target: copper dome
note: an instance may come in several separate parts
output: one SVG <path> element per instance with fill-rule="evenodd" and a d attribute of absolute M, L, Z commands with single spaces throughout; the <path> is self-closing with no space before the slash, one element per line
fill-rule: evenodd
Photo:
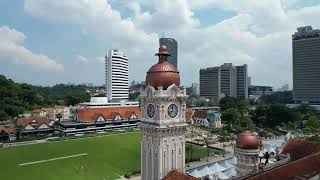
<path fill-rule="evenodd" d="M 237 138 L 236 141 L 236 147 L 243 149 L 258 149 L 259 147 L 259 140 L 257 136 L 250 131 L 245 131 L 241 133 L 240 133 Z"/>
<path fill-rule="evenodd" d="M 160 57 L 159 58 L 159 62 L 151 67 L 148 71 L 147 73 L 146 80 L 146 84 L 152 86 L 157 89 L 160 85 L 164 88 L 162 89 L 167 89 L 170 85 L 174 84 L 178 86 L 180 86 L 180 78 L 179 73 L 175 66 L 167 62 L 167 56 L 171 56 L 168 52 L 167 48 L 165 45 L 161 45 L 159 49 L 159 53 L 155 54 Z"/>

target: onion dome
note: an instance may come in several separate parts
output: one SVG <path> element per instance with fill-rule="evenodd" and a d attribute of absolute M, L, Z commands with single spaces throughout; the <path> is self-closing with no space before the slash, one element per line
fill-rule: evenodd
<path fill-rule="evenodd" d="M 148 71 L 147 73 L 146 80 L 146 84 L 152 86 L 156 89 L 160 86 L 162 86 L 164 90 L 165 89 L 166 89 L 173 84 L 174 84 L 179 87 L 180 85 L 180 79 L 179 72 L 174 65 L 171 64 L 167 62 L 167 59 L 170 55 L 165 45 L 161 45 L 159 49 L 159 53 L 156 54 L 156 56 L 159 56 L 159 62 L 151 67 Z"/>
<path fill-rule="evenodd" d="M 254 149 L 258 149 L 259 147 L 259 140 L 257 136 L 250 131 L 248 130 L 239 134 L 236 140 L 236 147 L 240 148 L 241 149 L 249 149 L 253 150 Z"/>

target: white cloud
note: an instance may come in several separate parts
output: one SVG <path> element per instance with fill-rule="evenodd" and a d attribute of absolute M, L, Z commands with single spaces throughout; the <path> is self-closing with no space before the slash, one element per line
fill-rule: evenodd
<path fill-rule="evenodd" d="M 6 61 L 5 60 L 15 63 L 16 64 L 33 65 L 31 66 L 35 69 L 43 69 L 48 70 L 59 71 L 63 70 L 63 66 L 47 56 L 42 54 L 38 54 L 31 51 L 23 46 L 23 43 L 26 38 L 26 37 L 23 33 L 18 31 L 14 29 L 12 29 L 7 26 L 4 26 L 0 27 L 0 60 Z"/>
<path fill-rule="evenodd" d="M 93 57 L 88 57 L 87 57 L 79 54 L 75 55 L 77 63 L 78 62 L 87 64 L 88 63 L 96 63 L 100 64 L 101 63 L 105 63 L 105 58 L 103 57 L 97 57 L 91 58 Z"/>
<path fill-rule="evenodd" d="M 249 68 L 249 74 L 253 79 L 253 83 L 258 83 L 262 85 L 274 85 L 278 86 L 292 81 L 291 62 L 291 37 L 297 26 L 308 25 L 318 25 L 318 18 L 320 14 L 320 4 L 310 7 L 296 8 L 297 0 L 242 0 L 237 1 L 229 0 L 138 0 L 127 1 L 123 0 L 70 0 L 66 1 L 36 0 L 26 0 L 25 11 L 38 18 L 57 23 L 72 23 L 77 24 L 89 34 L 97 37 L 106 44 L 106 48 L 118 48 L 124 50 L 128 55 L 131 70 L 142 69 L 130 74 L 133 80 L 140 80 L 144 79 L 146 69 L 156 61 L 152 56 L 157 49 L 158 39 L 157 34 L 165 33 L 177 39 L 179 44 L 179 69 L 184 83 L 198 82 L 199 68 L 219 65 L 225 62 L 231 62 L 237 65 L 247 63 Z M 194 12 L 202 9 L 213 10 L 218 9 L 235 12 L 235 16 L 205 27 L 201 24 L 201 20 L 195 17 Z M 123 18 L 121 13 L 112 6 L 112 2 L 125 7 L 134 14 L 129 18 Z M 102 63 L 105 58 L 99 58 Z"/>
<path fill-rule="evenodd" d="M 87 58 L 81 55 L 76 55 L 77 60 L 76 58 L 76 60 L 81 63 L 88 63 L 89 61 Z"/>

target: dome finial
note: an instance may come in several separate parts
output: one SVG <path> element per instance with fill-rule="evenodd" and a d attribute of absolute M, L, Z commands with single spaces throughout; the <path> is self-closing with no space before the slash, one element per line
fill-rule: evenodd
<path fill-rule="evenodd" d="M 159 52 L 155 55 L 158 56 L 159 56 L 159 63 L 167 62 L 167 57 L 170 56 L 170 55 L 167 48 L 164 44 L 161 44 L 159 48 Z"/>

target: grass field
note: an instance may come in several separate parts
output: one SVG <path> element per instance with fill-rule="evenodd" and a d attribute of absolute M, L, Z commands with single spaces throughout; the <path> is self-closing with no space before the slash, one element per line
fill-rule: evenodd
<path fill-rule="evenodd" d="M 121 134 L 83 139 L 79 139 L 41 144 L 30 145 L 0 149 L 0 180 L 85 180 L 94 180 L 115 179 L 124 174 L 141 169 L 140 168 L 140 133 L 129 133 L 127 134 Z"/>
<path fill-rule="evenodd" d="M 199 161 L 200 159 L 207 158 L 208 152 L 210 157 L 211 156 L 217 155 L 222 153 L 223 152 L 214 149 L 210 149 L 204 148 L 200 146 L 192 144 L 186 144 L 186 163 L 194 161 Z"/>
<path fill-rule="evenodd" d="M 0 180 L 102 180 L 115 179 L 122 175 L 135 171 L 140 170 L 140 132 L 133 132 L 135 133 L 117 134 L 106 136 L 94 137 L 83 139 L 77 139 L 41 144 L 29 145 L 0 149 Z M 207 156 L 207 149 L 199 146 L 187 144 L 186 149 L 186 160 L 190 162 L 192 155 L 192 160 L 198 160 Z M 209 155 L 220 153 L 215 150 L 209 149 Z"/>

